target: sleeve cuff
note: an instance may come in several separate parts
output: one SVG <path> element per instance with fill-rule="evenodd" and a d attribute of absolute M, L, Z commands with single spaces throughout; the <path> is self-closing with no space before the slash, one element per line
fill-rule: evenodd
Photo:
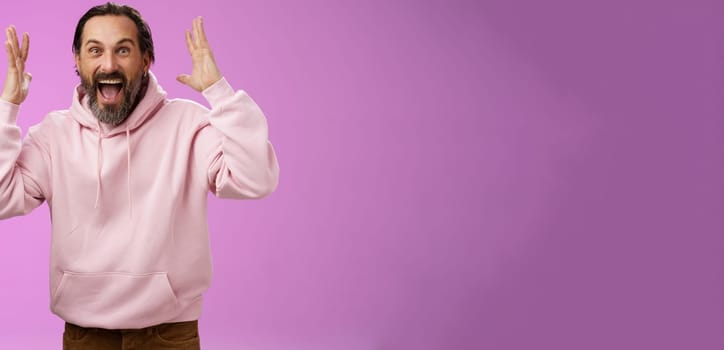
<path fill-rule="evenodd" d="M 0 99 L 0 123 L 11 124 L 16 124 L 16 120 L 20 106 L 16 104 L 8 102 L 4 100 Z"/>
<path fill-rule="evenodd" d="M 234 95 L 234 90 L 226 80 L 223 76 L 221 79 L 213 84 L 209 87 L 202 91 L 203 96 L 205 97 L 212 107 L 220 103 L 224 99 Z"/>

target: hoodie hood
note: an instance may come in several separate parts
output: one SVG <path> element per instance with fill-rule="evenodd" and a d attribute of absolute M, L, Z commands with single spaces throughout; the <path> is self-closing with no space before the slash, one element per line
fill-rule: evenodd
<path fill-rule="evenodd" d="M 90 129 L 97 135 L 96 185 L 96 196 L 94 208 L 98 208 L 100 201 L 102 189 L 103 145 L 102 140 L 121 134 L 125 134 L 127 150 L 127 176 L 129 212 L 129 216 L 133 217 L 133 201 L 131 189 L 132 177 L 131 132 L 155 115 L 165 101 L 166 93 L 159 85 L 154 74 L 148 71 L 148 83 L 145 94 L 127 119 L 122 123 L 114 127 L 99 121 L 93 114 L 89 106 L 87 92 L 81 83 L 76 86 L 70 111 L 71 116 L 83 127 Z"/>
<path fill-rule="evenodd" d="M 105 138 L 132 131 L 137 128 L 154 115 L 166 97 L 166 92 L 160 87 L 154 74 L 148 71 L 148 84 L 145 94 L 127 119 L 122 123 L 114 127 L 107 124 L 100 123 L 91 110 L 89 106 L 87 93 L 82 84 L 78 84 L 75 89 L 72 104 L 70 109 L 72 117 L 82 126 L 100 133 L 101 137 Z"/>

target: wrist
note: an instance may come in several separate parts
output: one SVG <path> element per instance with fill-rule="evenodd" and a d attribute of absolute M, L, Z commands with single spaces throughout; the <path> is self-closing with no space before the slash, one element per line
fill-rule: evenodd
<path fill-rule="evenodd" d="M 10 97 L 9 97 L 4 94 L 3 94 L 1 95 L 0 96 L 0 100 L 16 105 L 20 105 L 22 102 L 23 101 L 16 98 Z"/>

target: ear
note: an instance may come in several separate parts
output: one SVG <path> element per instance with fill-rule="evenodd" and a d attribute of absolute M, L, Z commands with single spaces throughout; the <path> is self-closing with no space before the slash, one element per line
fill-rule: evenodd
<path fill-rule="evenodd" d="M 148 72 L 150 68 L 151 62 L 150 56 L 148 53 L 144 53 L 143 58 L 143 68 L 144 72 Z"/>
<path fill-rule="evenodd" d="M 80 60 L 80 55 L 76 53 L 74 53 L 74 57 L 75 65 L 76 72 L 79 72 Z"/>

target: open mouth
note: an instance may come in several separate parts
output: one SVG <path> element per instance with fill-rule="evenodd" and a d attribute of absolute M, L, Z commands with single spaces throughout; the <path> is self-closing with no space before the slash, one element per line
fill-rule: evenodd
<path fill-rule="evenodd" d="M 97 81 L 98 90 L 101 96 L 104 103 L 111 104 L 115 104 L 121 101 L 120 100 L 123 84 L 122 79 L 116 78 L 114 79 L 101 79 Z"/>

